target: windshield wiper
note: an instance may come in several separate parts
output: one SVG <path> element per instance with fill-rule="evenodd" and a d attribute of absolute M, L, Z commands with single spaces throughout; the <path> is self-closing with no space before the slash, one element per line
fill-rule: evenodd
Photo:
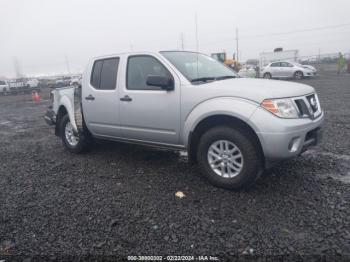
<path fill-rule="evenodd" d="M 201 77 L 199 78 L 195 78 L 191 80 L 192 84 L 194 82 L 204 82 L 213 81 L 217 79 L 214 77 Z"/>
<path fill-rule="evenodd" d="M 227 79 L 232 78 L 236 78 L 236 76 L 230 75 L 224 75 L 226 76 L 212 77 L 205 77 L 195 78 L 191 80 L 192 84 L 194 82 L 202 82 L 215 81 Z"/>
<path fill-rule="evenodd" d="M 236 76 L 228 75 L 224 76 L 220 76 L 215 78 L 215 80 L 222 80 L 232 78 L 236 78 Z"/>
<path fill-rule="evenodd" d="M 227 79 L 232 78 L 236 78 L 236 76 L 228 75 L 224 76 L 214 77 L 205 77 L 195 78 L 191 80 L 192 84 L 194 82 L 202 82 L 215 81 Z"/>

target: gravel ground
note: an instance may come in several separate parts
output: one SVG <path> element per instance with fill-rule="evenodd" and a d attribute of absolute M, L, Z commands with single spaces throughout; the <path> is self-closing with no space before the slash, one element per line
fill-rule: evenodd
<path fill-rule="evenodd" d="M 29 95 L 0 97 L 0 259 L 11 260 L 25 257 L 48 259 L 89 259 L 125 258 L 129 255 L 209 255 L 224 258 L 256 259 L 258 255 L 273 260 L 281 259 L 313 261 L 321 258 L 330 261 L 350 261 L 350 110 L 350 76 L 322 75 L 314 79 L 302 81 L 315 87 L 319 94 L 322 106 L 326 113 L 324 140 L 322 144 L 294 160 L 288 161 L 269 171 L 248 191 L 234 192 L 215 188 L 202 179 L 198 169 L 188 165 L 185 157 L 173 152 L 155 150 L 136 146 L 99 141 L 90 152 L 82 155 L 74 155 L 64 151 L 60 141 L 53 133 L 53 129 L 45 124 L 42 118 L 48 104 L 47 93 L 43 92 L 44 101 L 34 105 Z M 186 197 L 180 199 L 174 195 L 178 191 L 182 191 Z"/>

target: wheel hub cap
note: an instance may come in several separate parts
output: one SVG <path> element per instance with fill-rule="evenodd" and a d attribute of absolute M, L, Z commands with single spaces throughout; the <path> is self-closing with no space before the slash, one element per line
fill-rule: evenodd
<path fill-rule="evenodd" d="M 212 143 L 208 150 L 208 154 L 207 156 L 209 165 L 216 174 L 225 178 L 231 178 L 237 176 L 241 171 L 243 167 L 243 156 L 239 148 L 233 143 L 227 140 L 219 140 Z"/>
<path fill-rule="evenodd" d="M 76 146 L 78 144 L 79 140 L 79 136 L 75 135 L 75 133 L 72 125 L 69 121 L 66 125 L 65 130 L 65 135 L 66 139 L 71 146 Z"/>

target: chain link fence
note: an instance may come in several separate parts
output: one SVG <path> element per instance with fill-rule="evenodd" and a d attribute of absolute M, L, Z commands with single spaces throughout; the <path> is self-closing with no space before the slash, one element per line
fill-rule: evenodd
<path fill-rule="evenodd" d="M 343 60 L 340 64 L 339 61 L 339 53 L 332 53 L 328 54 L 322 54 L 310 56 L 301 56 L 298 61 L 302 64 L 307 64 L 312 65 L 320 72 L 337 72 L 344 73 L 348 72 L 349 68 L 348 65 L 350 62 L 350 53 L 348 53 L 342 54 Z"/>

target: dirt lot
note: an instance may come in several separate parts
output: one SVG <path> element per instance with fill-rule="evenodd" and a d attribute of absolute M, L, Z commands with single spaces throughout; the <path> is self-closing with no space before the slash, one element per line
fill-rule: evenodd
<path fill-rule="evenodd" d="M 79 256 L 99 258 L 124 258 L 128 255 L 207 255 L 218 256 L 223 259 L 243 254 L 253 258 L 257 255 L 264 255 L 273 260 L 289 254 L 285 259 L 294 260 L 298 257 L 309 262 L 323 254 L 325 260 L 338 261 L 350 259 L 350 75 L 321 75 L 315 79 L 302 81 L 315 87 L 319 94 L 322 106 L 326 113 L 324 140 L 322 144 L 294 160 L 288 161 L 269 171 L 249 191 L 233 192 L 216 188 L 204 181 L 196 168 L 188 165 L 185 157 L 172 152 L 154 150 L 136 146 L 107 142 L 98 142 L 88 154 L 74 155 L 64 151 L 60 141 L 53 133 L 53 129 L 45 124 L 42 117 L 49 102 L 42 101 L 38 104 L 32 103 L 30 95 L 6 96 L 0 98 L 0 258 L 7 260 L 12 255 L 39 258 L 60 258 L 73 259 Z M 175 197 L 176 191 L 181 191 L 186 195 L 182 199 Z M 43 92 L 43 99 L 47 99 L 47 92 Z"/>

